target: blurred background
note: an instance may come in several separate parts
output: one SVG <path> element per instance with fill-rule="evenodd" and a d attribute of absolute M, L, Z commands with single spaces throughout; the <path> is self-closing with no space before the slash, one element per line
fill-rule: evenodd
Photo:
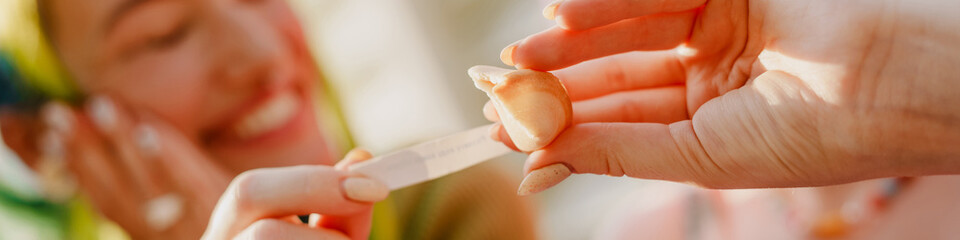
<path fill-rule="evenodd" d="M 475 88 L 465 69 L 479 64 L 506 67 L 499 60 L 500 50 L 513 42 L 553 26 L 553 22 L 542 17 L 541 10 L 552 1 L 536 0 L 428 0 L 392 1 L 328 1 L 294 1 L 303 19 L 307 33 L 325 73 L 340 96 L 348 124 L 357 144 L 380 153 L 472 127 L 490 123 L 482 116 L 482 106 L 488 99 L 485 94 Z M 640 192 L 647 184 L 642 180 L 591 175 L 575 175 L 553 189 L 533 196 L 537 206 L 538 236 L 542 239 L 590 239 L 600 226 L 601 221 L 630 199 L 637 200 L 630 194 Z M 492 162 L 520 181 L 525 154 L 514 154 Z M 393 119 L 388 125 L 379 119 Z"/>
<path fill-rule="evenodd" d="M 540 0 L 289 0 L 300 19 L 311 51 L 340 112 L 323 116 L 350 134 L 334 144 L 362 146 L 377 155 L 453 133 L 490 123 L 482 116 L 482 106 L 488 99 L 465 73 L 469 67 L 480 64 L 507 67 L 498 60 L 501 49 L 511 43 L 552 26 L 553 22 L 543 18 L 540 11 L 550 2 Z M 644 236 L 654 239 L 714 239 L 732 236 L 783 239 L 805 239 L 820 230 L 830 230 L 826 236 L 852 229 L 851 224 L 862 224 L 861 234 L 913 236 L 930 233 L 955 236 L 960 208 L 953 207 L 959 197 L 960 176 L 926 177 L 922 180 L 902 179 L 881 179 L 843 185 L 814 188 L 710 191 L 681 184 L 593 175 L 575 175 L 550 190 L 530 197 L 516 197 L 510 192 L 500 192 L 515 203 L 520 198 L 533 203 L 536 216 L 535 230 L 539 239 L 633 239 Z M 97 223 L 98 215 L 82 197 L 58 204 L 45 198 L 41 185 L 55 181 L 40 181 L 0 139 L 0 239 L 125 239 L 118 225 Z M 22 19 L 38 18 L 29 4 L 38 0 L 0 0 L 0 55 L 0 74 L 14 67 L 32 77 L 33 86 L 58 99 L 71 99 L 68 78 L 55 66 L 56 58 L 44 45 L 37 22 Z M 496 169 L 519 184 L 525 154 L 514 153 L 488 162 L 474 169 Z M 23 98 L 36 111 L 42 101 L 0 80 L 0 105 Z M 463 204 L 505 206 L 502 202 L 486 201 L 498 196 L 487 194 L 491 198 L 450 199 Z M 457 211 L 434 212 L 425 211 L 424 215 L 464 214 Z M 481 193 L 482 184 L 475 184 L 466 192 Z M 251 26 L 242 21 L 225 21 L 242 26 Z M 233 57 L 223 65 L 239 65 Z M 424 201 L 424 208 L 434 207 L 435 202 Z M 472 178 L 486 184 L 490 178 Z M 899 196 L 897 205 L 886 203 Z M 171 78 L 158 75 L 162 82 Z M 456 176 L 469 176 L 467 171 Z"/>
<path fill-rule="evenodd" d="M 320 63 L 321 70 L 339 99 L 343 113 L 356 144 L 372 151 L 375 155 L 437 137 L 489 123 L 482 115 L 481 108 L 488 98 L 474 87 L 465 70 L 479 64 L 507 67 L 499 61 L 499 50 L 515 41 L 552 26 L 553 22 L 542 18 L 541 10 L 550 1 L 536 0 L 400 0 L 386 1 L 364 0 L 290 0 L 300 16 L 314 54 Z M 539 237 L 543 239 L 587 239 L 594 235 L 601 222 L 640 191 L 649 185 L 642 180 L 578 175 L 572 177 L 557 187 L 532 197 L 536 204 Z M 8 149 L 0 147 L 0 185 L 20 199 L 39 199 L 38 185 L 32 173 Z M 46 219 L 0 206 L 0 239 L 55 238 L 41 227 Z M 523 154 L 513 154 L 486 164 L 495 165 L 519 181 L 524 158 Z M 7 17 L 0 15 L 0 21 L 9 21 Z M 0 22 L 1 26 L 18 23 Z"/>

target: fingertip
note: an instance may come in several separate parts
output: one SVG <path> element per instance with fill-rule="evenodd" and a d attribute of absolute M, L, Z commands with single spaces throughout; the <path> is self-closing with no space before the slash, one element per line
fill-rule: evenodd
<path fill-rule="evenodd" d="M 345 155 L 343 159 L 335 164 L 334 167 L 336 170 L 345 171 L 349 170 L 349 167 L 354 164 L 368 160 L 374 157 L 372 155 L 370 152 L 363 148 L 358 147 L 351 150 Z"/>
<path fill-rule="evenodd" d="M 555 18 L 553 19 L 556 23 L 558 27 L 563 28 L 561 29 L 572 31 L 584 30 L 587 28 L 579 27 L 570 21 L 562 15 L 559 16 L 555 16 Z"/>
<path fill-rule="evenodd" d="M 154 127 L 150 125 L 145 123 L 141 123 L 136 126 L 134 130 L 134 138 L 137 146 L 144 157 L 151 158 L 159 156 L 162 150 L 159 134 Z"/>
<path fill-rule="evenodd" d="M 349 151 L 345 156 L 345 160 L 365 160 L 369 159 L 373 157 L 371 153 L 367 150 L 361 147 L 357 147 Z"/>
<path fill-rule="evenodd" d="M 530 35 L 522 40 L 510 45 L 501 52 L 501 59 L 507 64 L 517 69 L 528 69 L 540 71 L 549 71 L 559 69 L 563 67 L 564 58 L 565 60 L 571 52 L 581 52 L 576 48 L 584 48 L 584 46 L 571 45 L 569 39 L 575 34 L 560 27 L 555 26 L 536 34 Z M 560 15 L 556 19 L 562 19 Z"/>
<path fill-rule="evenodd" d="M 510 45 L 509 45 L 501 51 L 500 56 L 501 61 L 505 64 L 511 66 L 515 66 L 516 64 L 514 60 L 515 56 L 516 49 L 517 49 L 520 42 L 516 42 Z"/>
<path fill-rule="evenodd" d="M 342 185 L 344 196 L 348 199 L 360 202 L 365 202 L 370 203 L 380 201 L 386 198 L 389 194 L 389 188 L 384 184 L 377 180 L 361 177 L 350 177 L 343 180 Z"/>
<path fill-rule="evenodd" d="M 94 96 L 87 102 L 86 109 L 87 113 L 90 117 L 96 127 L 102 131 L 107 132 L 112 132 L 118 121 L 117 111 L 115 103 L 108 97 L 104 96 Z"/>
<path fill-rule="evenodd" d="M 582 18 L 578 18 L 575 16 L 561 15 L 557 15 L 554 20 L 559 28 L 561 28 L 566 31 L 576 32 L 579 31 L 586 31 L 597 28 L 605 26 L 612 23 L 601 24 L 597 24 L 590 21 L 585 20 Z"/>
<path fill-rule="evenodd" d="M 76 120 L 70 107 L 61 102 L 55 101 L 54 102 L 50 102 L 44 105 L 41 111 L 42 118 L 45 124 L 52 129 L 65 134 L 71 133 Z"/>
<path fill-rule="evenodd" d="M 490 138 L 495 141 L 500 142 L 501 142 L 500 135 L 500 129 L 502 128 L 502 124 L 498 123 L 495 123 L 489 130 Z"/>
<path fill-rule="evenodd" d="M 555 163 L 548 166 L 532 171 L 525 176 L 518 189 L 518 195 L 525 196 L 541 192 L 558 184 L 570 176 L 572 173 L 571 169 L 563 163 Z"/>
<path fill-rule="evenodd" d="M 598 16 L 594 15 L 588 16 L 583 16 L 586 10 L 596 7 L 594 3 L 585 3 L 582 1 L 576 1 L 564 2 L 561 0 L 555 3 L 558 4 L 553 8 L 554 13 L 551 19 L 555 22 L 557 27 L 570 31 L 582 31 L 599 26 L 593 26 L 588 22 L 591 22 L 598 18 L 603 18 L 606 16 Z M 560 10 L 561 2 L 563 2 L 563 11 Z"/>
<path fill-rule="evenodd" d="M 542 13 L 545 18 L 549 20 L 554 20 L 556 16 L 557 11 L 562 0 L 558 0 L 548 5 L 544 8 Z"/>
<path fill-rule="evenodd" d="M 485 118 L 490 121 L 495 122 L 501 121 L 498 113 L 492 101 L 487 101 L 483 107 L 482 111 Z"/>
<path fill-rule="evenodd" d="M 152 230 L 159 231 L 164 231 L 175 225 L 183 216 L 185 205 L 185 200 L 177 194 L 169 193 L 149 200 L 145 205 L 144 214 L 146 223 Z"/>

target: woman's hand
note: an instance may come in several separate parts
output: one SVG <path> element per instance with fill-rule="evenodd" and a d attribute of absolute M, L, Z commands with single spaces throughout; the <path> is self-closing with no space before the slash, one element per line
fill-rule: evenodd
<path fill-rule="evenodd" d="M 232 176 L 213 162 L 189 139 L 182 135 L 180 131 L 151 116 L 147 113 L 132 112 L 106 97 L 93 97 L 83 109 L 75 109 L 61 103 L 49 103 L 41 113 L 47 129 L 39 139 L 40 161 L 35 164 L 41 176 L 45 176 L 47 192 L 54 196 L 66 194 L 56 192 L 65 190 L 56 180 L 66 175 L 72 175 L 80 189 L 105 216 L 120 225 L 135 239 L 184 239 L 200 237 L 219 195 L 224 191 Z"/>
<path fill-rule="evenodd" d="M 874 1 L 708 0 L 566 0 L 547 8 L 544 15 L 555 18 L 559 25 L 505 48 L 501 56 L 506 64 L 540 70 L 555 70 L 574 102 L 575 124 L 544 149 L 530 154 L 526 171 L 561 162 L 578 172 L 689 182 L 713 188 L 774 187 L 826 185 L 880 177 L 960 173 L 960 110 L 955 103 L 960 102 L 960 14 L 960 1 Z"/>
<path fill-rule="evenodd" d="M 300 166 L 252 170 L 238 176 L 221 198 L 210 220 L 204 239 L 352 239 L 357 240 L 368 239 L 371 225 L 372 203 L 385 199 L 389 191 L 385 185 L 375 180 L 347 173 L 346 166 L 371 158 L 370 154 L 361 150 L 354 150 L 347 154 L 346 158 L 334 167 L 324 166 Z M 296 216 L 310 214 L 310 221 L 305 225 Z"/>

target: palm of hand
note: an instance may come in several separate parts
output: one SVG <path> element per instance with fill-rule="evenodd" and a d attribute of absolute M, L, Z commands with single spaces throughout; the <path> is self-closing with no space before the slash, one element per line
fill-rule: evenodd
<path fill-rule="evenodd" d="M 567 6 L 558 11 L 560 24 L 583 31 L 574 33 L 554 28 L 526 39 L 513 57 L 519 66 L 547 70 L 562 68 L 580 61 L 632 50 L 658 50 L 685 43 L 676 53 L 638 55 L 636 62 L 677 67 L 649 69 L 619 61 L 619 75 L 636 75 L 634 86 L 657 86 L 648 82 L 681 83 L 685 97 L 653 99 L 647 102 L 674 101 L 654 104 L 683 107 L 688 117 L 662 117 L 658 119 L 691 120 L 674 122 L 668 126 L 632 125 L 633 137 L 609 137 L 628 150 L 600 149 L 604 158 L 599 164 L 574 165 L 577 171 L 694 182 L 713 187 L 739 187 L 821 185 L 876 177 L 919 174 L 933 165 L 943 166 L 950 156 L 958 156 L 956 150 L 949 150 L 960 141 L 960 127 L 955 126 L 960 113 L 956 108 L 943 108 L 943 102 L 956 102 L 960 97 L 951 79 L 960 75 L 955 68 L 959 46 L 950 46 L 950 25 L 948 7 L 916 4 L 900 6 L 879 1 L 710 1 L 698 9 L 655 14 L 649 10 L 629 12 L 636 18 L 600 27 L 593 26 L 604 21 L 586 21 L 576 18 L 590 15 Z M 558 56 L 546 54 L 578 41 L 622 41 L 611 46 L 587 46 Z M 552 158 L 571 154 L 555 151 L 532 156 L 528 166 L 550 164 Z M 615 127 L 573 127 L 571 135 L 581 140 L 587 133 Z M 565 81 L 573 97 L 580 94 L 577 89 L 585 77 Z M 902 160 L 924 161 L 909 169 L 893 162 Z M 580 65 L 558 71 L 561 77 L 569 72 L 584 71 Z M 678 10 L 678 6 L 659 4 L 663 10 Z M 625 141 L 641 142 L 642 146 L 623 145 Z M 643 115 L 665 114 L 648 110 Z M 635 161 L 642 155 L 645 161 Z M 612 82 L 632 81 L 619 79 Z"/>

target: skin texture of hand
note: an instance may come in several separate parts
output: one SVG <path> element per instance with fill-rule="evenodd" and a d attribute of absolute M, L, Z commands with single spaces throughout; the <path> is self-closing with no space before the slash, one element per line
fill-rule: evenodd
<path fill-rule="evenodd" d="M 873 178 L 960 173 L 960 106 L 960 42 L 960 1 L 903 1 L 679 0 L 566 0 L 545 10 L 545 16 L 554 17 L 558 25 L 505 48 L 501 59 L 519 68 L 553 71 L 561 79 L 574 103 L 574 124 L 545 149 L 531 153 L 526 165 L 526 172 L 562 161 L 575 172 L 686 182 L 712 188 L 819 186 Z"/>
<path fill-rule="evenodd" d="M 374 180 L 352 175 L 345 171 L 349 165 L 367 160 L 372 157 L 367 151 L 355 150 L 347 154 L 344 160 L 333 167 L 327 166 L 302 166 L 260 169 L 246 172 L 235 179 L 221 198 L 215 209 L 203 239 L 352 239 L 357 240 L 368 239 L 371 225 L 373 202 L 385 199 L 389 191 L 386 186 Z M 296 216 L 310 214 L 310 221 L 305 225 Z"/>

